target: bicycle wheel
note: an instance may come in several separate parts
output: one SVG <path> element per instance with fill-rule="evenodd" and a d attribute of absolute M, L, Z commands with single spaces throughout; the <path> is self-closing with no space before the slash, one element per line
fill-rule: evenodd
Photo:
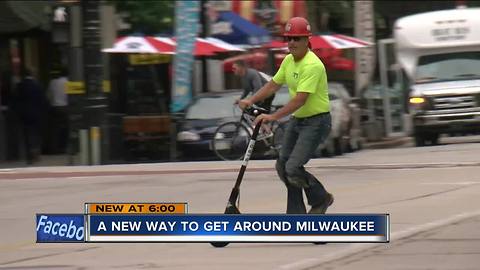
<path fill-rule="evenodd" d="M 240 160 L 244 155 L 250 139 L 251 135 L 245 126 L 238 122 L 228 122 L 219 126 L 215 132 L 214 137 L 212 141 L 212 148 L 214 152 L 220 159 L 225 160 Z"/>

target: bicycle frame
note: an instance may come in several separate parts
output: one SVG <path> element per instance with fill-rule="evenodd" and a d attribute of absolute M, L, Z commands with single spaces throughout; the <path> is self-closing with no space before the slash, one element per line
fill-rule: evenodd
<path fill-rule="evenodd" d="M 243 110 L 238 120 L 224 123 L 218 127 L 212 140 L 212 149 L 219 158 L 225 160 L 237 160 L 245 155 L 237 147 L 242 143 L 246 145 L 240 147 L 246 147 L 250 138 L 252 137 L 254 128 L 254 119 L 260 114 L 268 112 L 265 109 L 257 106 L 253 106 Z M 264 146 L 268 149 L 263 152 L 267 155 L 278 155 L 281 144 L 279 144 L 277 133 L 281 126 L 279 122 L 275 121 L 259 126 L 259 134 L 255 141 L 262 141 Z M 230 139 L 224 138 L 226 134 L 231 134 L 229 133 L 235 134 L 239 133 L 240 137 L 236 135 Z M 229 127 L 231 132 L 228 131 Z"/>
<path fill-rule="evenodd" d="M 259 135 L 257 139 L 257 140 L 261 140 L 265 142 L 267 146 L 271 145 L 265 140 L 273 136 L 275 131 L 278 126 L 278 123 L 274 122 L 269 122 L 271 123 L 263 123 L 260 128 Z M 246 128 L 251 132 L 253 131 L 255 117 L 248 114 L 244 112 L 243 111 L 240 119 L 240 123 L 243 123 Z"/>

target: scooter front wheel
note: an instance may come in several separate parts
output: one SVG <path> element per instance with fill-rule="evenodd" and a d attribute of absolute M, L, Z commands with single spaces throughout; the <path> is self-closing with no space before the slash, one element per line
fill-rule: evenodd
<path fill-rule="evenodd" d="M 234 205 L 230 204 L 231 205 L 227 206 L 224 212 L 224 214 L 240 214 L 240 212 L 238 208 Z M 215 247 L 220 248 L 227 246 L 230 243 L 228 242 L 210 242 L 211 245 Z"/>
<path fill-rule="evenodd" d="M 210 244 L 215 247 L 218 248 L 222 248 L 228 245 L 230 243 L 228 242 L 211 242 Z"/>

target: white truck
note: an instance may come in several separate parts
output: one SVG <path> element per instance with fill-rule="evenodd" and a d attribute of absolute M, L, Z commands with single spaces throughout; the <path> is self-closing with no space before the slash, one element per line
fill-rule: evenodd
<path fill-rule="evenodd" d="M 439 135 L 443 133 L 454 134 L 474 133 L 480 131 L 480 8 L 460 8 L 452 10 L 446 10 L 430 12 L 407 16 L 399 19 L 395 22 L 394 29 L 395 50 L 397 61 L 409 79 L 408 106 L 413 134 L 417 146 L 422 146 L 428 143 L 437 144 Z"/>

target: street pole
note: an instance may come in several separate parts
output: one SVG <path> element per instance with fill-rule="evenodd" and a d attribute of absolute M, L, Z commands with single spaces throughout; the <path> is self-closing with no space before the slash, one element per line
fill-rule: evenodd
<path fill-rule="evenodd" d="M 199 14 L 201 29 L 200 36 L 201 38 L 205 38 L 207 36 L 208 32 L 208 25 L 206 16 L 205 11 L 206 11 L 205 7 L 208 1 L 204 0 L 200 0 L 200 14 Z M 206 56 L 200 56 L 201 60 L 202 72 L 202 88 L 200 92 L 209 92 L 208 73 L 208 67 L 207 63 Z"/>
<path fill-rule="evenodd" d="M 88 138 L 87 125 L 84 119 L 85 96 L 84 93 L 78 93 L 74 94 L 67 90 L 68 96 L 69 134 L 69 145 L 68 149 L 69 159 L 69 164 L 73 165 L 77 163 L 80 165 L 88 165 L 89 163 Z M 84 77 L 83 70 L 83 59 L 82 36 L 82 9 L 79 2 L 69 6 L 70 27 L 69 52 L 68 68 L 69 74 L 69 82 L 82 82 Z M 76 156 L 78 153 L 78 161 L 76 161 Z"/>
<path fill-rule="evenodd" d="M 0 85 L 0 162 L 4 161 L 6 158 L 6 141 L 5 128 L 6 126 L 3 115 L 3 111 L 4 109 L 1 102 L 1 99 L 2 85 Z"/>
<path fill-rule="evenodd" d="M 85 119 L 88 127 L 89 149 L 89 165 L 97 165 L 101 164 L 101 148 L 102 132 L 105 128 L 107 103 L 105 97 L 102 92 L 103 70 L 102 63 L 101 45 L 99 8 L 100 2 L 96 0 L 81 0 L 83 20 L 82 26 L 83 44 L 84 76 L 84 82 L 86 93 Z"/>
<path fill-rule="evenodd" d="M 369 85 L 374 72 L 375 64 L 375 49 L 372 45 L 372 47 L 360 48 L 355 49 L 355 88 L 353 93 L 356 98 L 361 98 L 364 92 Z M 374 7 L 374 2 L 370 0 L 368 1 L 354 1 L 354 19 L 355 23 L 354 30 L 355 37 L 369 42 L 374 43 L 375 41 Z"/>

